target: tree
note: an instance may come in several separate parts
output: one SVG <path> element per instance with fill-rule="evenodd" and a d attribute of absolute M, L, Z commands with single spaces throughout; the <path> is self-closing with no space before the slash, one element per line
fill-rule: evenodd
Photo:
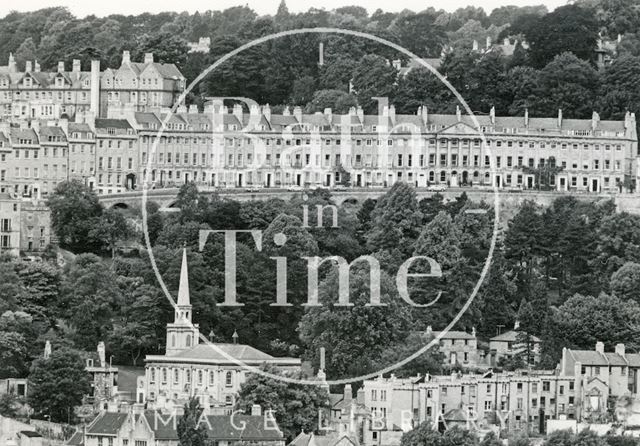
<path fill-rule="evenodd" d="M 54 192 L 47 203 L 51 211 L 51 217 L 52 227 L 58 238 L 61 247 L 77 252 L 96 251 L 99 246 L 91 236 L 90 233 L 94 226 L 95 218 L 101 216 L 103 208 L 94 192 L 77 179 L 66 182 L 59 183 Z"/>
<path fill-rule="evenodd" d="M 19 397 L 13 393 L 3 393 L 0 397 L 0 416 L 10 418 L 17 418 L 19 410 L 18 409 L 21 402 Z"/>
<path fill-rule="evenodd" d="M 142 36 L 134 56 L 139 59 L 143 59 L 145 53 L 153 53 L 155 62 L 175 64 L 180 68 L 186 61 L 187 55 L 189 48 L 187 41 L 183 38 L 170 32 L 164 32 L 160 32 L 152 35 L 147 34 Z"/>
<path fill-rule="evenodd" d="M 416 14 L 407 14 L 399 17 L 392 25 L 392 31 L 398 35 L 399 41 L 402 46 L 420 57 L 438 57 L 442 49 L 445 39 L 444 29 L 439 25 L 435 23 L 436 16 L 428 11 Z"/>
<path fill-rule="evenodd" d="M 338 56 L 321 67 L 319 73 L 319 84 L 322 89 L 336 90 L 340 90 L 345 92 L 349 92 L 349 86 L 353 71 L 353 60 L 343 56 Z"/>
<path fill-rule="evenodd" d="M 624 119 L 625 115 L 628 111 L 636 111 L 640 110 L 640 79 L 634 75 L 640 68 L 640 51 L 636 56 L 624 55 L 614 59 L 610 66 L 605 68 L 600 85 L 599 100 L 598 98 L 599 107 L 605 119 Z"/>
<path fill-rule="evenodd" d="M 90 383 L 89 376 L 85 369 L 84 360 L 78 351 L 67 348 L 61 348 L 53 351 L 47 360 L 43 357 L 39 358 L 33 362 L 29 378 L 30 382 L 28 399 L 28 403 L 33 409 L 37 417 L 41 418 L 46 417 L 55 422 L 71 422 L 75 421 L 74 408 L 81 404 L 83 396 L 88 394 L 90 390 Z"/>
<path fill-rule="evenodd" d="M 556 56 L 539 72 L 538 85 L 538 101 L 534 104 L 535 113 L 541 116 L 552 116 L 557 113 L 558 109 L 562 109 L 564 117 L 585 119 L 591 117 L 599 84 L 598 74 L 594 67 L 588 62 L 580 59 L 571 53 L 565 52 Z"/>
<path fill-rule="evenodd" d="M 538 316 L 535 313 L 531 304 L 524 299 L 522 299 L 517 315 L 517 320 L 518 324 L 516 330 L 517 333 L 516 340 L 518 352 L 515 355 L 522 360 L 520 362 L 526 366 L 532 366 L 535 362 L 535 353 L 534 349 L 535 345 L 535 341 L 533 333 L 535 330 L 535 320 Z"/>
<path fill-rule="evenodd" d="M 409 185 L 403 182 L 397 182 L 377 201 L 375 209 L 372 213 L 372 226 L 367 238 L 367 247 L 372 251 L 397 248 L 406 253 L 411 252 L 413 242 L 419 235 L 418 228 L 421 224 L 422 216 L 419 210 L 415 190 Z"/>
<path fill-rule="evenodd" d="M 128 239 L 134 232 L 133 228 L 127 220 L 123 213 L 116 209 L 111 208 L 104 211 L 96 220 L 93 228 L 89 231 L 89 236 L 99 241 L 108 248 L 111 253 L 112 259 L 115 258 L 117 243 Z"/>
<path fill-rule="evenodd" d="M 326 416 L 326 411 L 329 407 L 329 397 L 328 390 L 321 386 L 292 383 L 258 374 L 250 374 L 240 388 L 236 407 L 249 412 L 252 405 L 257 404 L 264 410 L 270 410 L 285 438 L 289 442 L 302 431 L 313 432 L 317 429 L 322 410 Z M 292 379 L 301 379 L 303 375 L 299 372 L 285 374 L 275 368 L 266 366 L 262 370 L 271 374 L 285 376 Z"/>
<path fill-rule="evenodd" d="M 394 101 L 397 113 L 410 114 L 415 114 L 419 106 L 427 107 L 428 111 L 433 113 L 444 112 L 448 109 L 455 103 L 455 99 L 452 94 L 438 78 L 425 67 L 419 67 L 410 70 L 405 76 L 399 77 L 396 94 Z"/>
<path fill-rule="evenodd" d="M 27 375 L 29 368 L 29 364 L 33 356 L 33 348 L 37 337 L 32 325 L 32 318 L 29 314 L 19 311 L 14 312 L 6 311 L 0 317 L 0 378 L 17 377 L 22 377 Z"/>
<path fill-rule="evenodd" d="M 207 431 L 204 423 L 199 422 L 203 413 L 203 409 L 200 405 L 199 401 L 196 397 L 192 397 L 184 406 L 184 414 L 179 420 L 177 426 L 177 433 L 180 446 L 205 446 L 207 443 Z"/>
<path fill-rule="evenodd" d="M 598 32 L 598 24 L 592 12 L 575 5 L 567 5 L 555 9 L 554 11 L 540 18 L 525 30 L 526 39 L 529 44 L 529 58 L 534 67 L 541 68 L 551 61 L 557 55 L 569 51 L 579 58 L 588 61 L 593 60 L 596 47 Z"/>
<path fill-rule="evenodd" d="M 477 435 L 473 432 L 469 430 L 462 428 L 458 426 L 454 426 L 449 428 L 443 433 L 442 438 L 442 446 L 477 446 L 479 442 Z"/>
<path fill-rule="evenodd" d="M 640 308 L 634 300 L 624 301 L 614 296 L 602 294 L 598 297 L 576 295 L 570 298 L 554 312 L 553 321 L 556 326 L 557 332 L 562 338 L 562 344 L 568 348 L 577 348 L 592 349 L 596 342 L 600 341 L 604 343 L 607 350 L 612 350 L 617 343 L 632 344 L 632 348 L 637 348 L 634 341 L 640 334 Z"/>
<path fill-rule="evenodd" d="M 60 311 L 67 321 L 76 331 L 76 342 L 78 346 L 88 350 L 94 350 L 97 343 L 104 340 L 111 331 L 112 327 L 112 318 L 115 304 L 119 299 L 120 291 L 117 286 L 116 276 L 114 272 L 106 267 L 100 258 L 92 254 L 83 254 L 76 257 L 75 261 L 67 266 L 65 270 L 60 299 Z"/>
<path fill-rule="evenodd" d="M 408 363 L 399 368 L 395 369 L 393 373 L 400 378 L 407 378 L 425 374 L 437 375 L 442 373 L 442 365 L 445 358 L 443 354 L 439 350 L 437 343 L 419 356 Z M 381 370 L 386 367 L 393 365 L 405 359 L 414 354 L 429 343 L 432 339 L 425 336 L 421 333 L 415 332 L 410 334 L 406 339 L 398 343 L 387 348 L 380 356 L 384 359 L 374 368 Z"/>
<path fill-rule="evenodd" d="M 353 71 L 352 82 L 359 103 L 367 114 L 377 113 L 378 107 L 378 102 L 372 97 L 394 97 L 395 85 L 397 74 L 397 70 L 392 66 L 387 63 L 387 60 L 380 56 L 368 54 L 362 57 L 357 63 Z"/>
<path fill-rule="evenodd" d="M 360 262 L 350 267 L 349 284 L 350 300 L 352 307 L 339 306 L 337 298 L 340 284 L 337 268 L 333 268 L 319 286 L 318 295 L 321 306 L 309 307 L 300 321 L 298 329 L 301 339 L 306 347 L 305 356 L 317 366 L 319 362 L 319 352 L 322 347 L 326 349 L 328 361 L 327 368 L 335 378 L 344 378 L 374 372 L 377 365 L 386 360 L 383 355 L 386 350 L 406 339 L 411 323 L 411 317 L 407 305 L 400 301 L 395 285 L 384 271 L 380 271 L 380 300 L 388 306 L 365 306 L 370 302 L 369 269 Z"/>
<path fill-rule="evenodd" d="M 20 69 L 24 69 L 26 61 L 34 61 L 37 59 L 36 50 L 37 52 L 36 46 L 34 43 L 33 38 L 29 37 L 24 41 L 16 51 L 15 56 L 16 61 L 19 65 Z"/>
<path fill-rule="evenodd" d="M 611 290 L 615 296 L 625 300 L 630 299 L 640 303 L 640 264 L 633 262 L 627 262 L 614 273 L 611 277 L 610 286 Z"/>
<path fill-rule="evenodd" d="M 432 424 L 428 421 L 419 424 L 411 430 L 404 433 L 403 434 L 400 440 L 400 446 L 423 446 L 427 445 L 432 446 L 443 446 L 443 442 L 441 434 L 436 430 L 434 430 Z"/>
<path fill-rule="evenodd" d="M 109 338 L 112 349 L 116 352 L 122 351 L 127 353 L 133 365 L 137 366 L 137 361 L 144 352 L 153 351 L 159 343 L 157 336 L 157 328 L 164 320 L 160 305 L 164 298 L 156 287 L 144 284 L 141 278 L 130 278 L 118 277 L 118 286 L 122 291 L 122 301 L 117 303 L 118 313 L 113 324 L 113 330 Z"/>

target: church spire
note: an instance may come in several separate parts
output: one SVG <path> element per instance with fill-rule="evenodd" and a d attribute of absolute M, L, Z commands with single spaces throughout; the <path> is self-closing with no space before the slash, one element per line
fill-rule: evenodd
<path fill-rule="evenodd" d="M 184 248 L 183 253 L 179 287 L 177 303 L 178 306 L 190 306 L 189 285 L 188 274 L 187 253 L 186 248 Z"/>

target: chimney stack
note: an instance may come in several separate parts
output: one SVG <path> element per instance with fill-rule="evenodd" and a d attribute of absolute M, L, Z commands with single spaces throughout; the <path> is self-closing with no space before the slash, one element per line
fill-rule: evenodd
<path fill-rule="evenodd" d="M 298 122 L 302 122 L 302 110 L 300 106 L 295 106 L 293 109 L 293 114 L 296 119 Z"/>
<path fill-rule="evenodd" d="M 394 105 L 390 105 L 389 108 L 389 117 L 391 120 L 393 125 L 395 125 L 396 117 L 396 110 Z"/>
<path fill-rule="evenodd" d="M 39 72 L 41 71 L 41 67 L 39 63 L 38 64 L 37 60 L 34 60 L 34 72 Z"/>
<path fill-rule="evenodd" d="M 595 131 L 597 127 L 600 120 L 599 114 L 597 112 L 593 111 L 592 116 L 592 130 Z"/>
<path fill-rule="evenodd" d="M 492 106 L 489 114 L 490 120 L 493 125 L 495 125 L 495 108 L 496 107 Z"/>
<path fill-rule="evenodd" d="M 124 50 L 122 56 L 122 64 L 130 64 L 131 60 L 130 59 L 130 53 L 128 50 Z"/>
<path fill-rule="evenodd" d="M 456 113 L 457 121 L 460 122 L 461 122 L 461 110 L 459 105 L 457 105 L 456 108 Z"/>
<path fill-rule="evenodd" d="M 152 63 L 154 62 L 154 58 L 153 53 L 145 53 L 144 58 L 144 63 L 147 64 Z"/>
<path fill-rule="evenodd" d="M 625 357 L 625 345 L 621 343 L 615 345 L 615 353 L 623 357 Z"/>
<path fill-rule="evenodd" d="M 106 367 L 105 345 L 103 341 L 98 342 L 97 350 L 101 367 Z"/>
<path fill-rule="evenodd" d="M 345 384 L 344 388 L 343 399 L 345 402 L 349 402 L 352 401 L 353 397 L 352 392 L 352 388 L 351 384 Z"/>
<path fill-rule="evenodd" d="M 30 61 L 26 61 L 25 64 L 25 72 L 32 72 L 32 62 Z"/>
<path fill-rule="evenodd" d="M 524 120 L 525 126 L 526 127 L 530 126 L 529 125 L 529 119 L 528 108 L 525 108 Z"/>
<path fill-rule="evenodd" d="M 58 73 L 63 73 L 65 70 L 64 62 L 59 60 L 57 69 Z"/>
<path fill-rule="evenodd" d="M 558 109 L 558 128 L 561 128 L 562 126 L 562 118 L 563 120 L 562 113 L 562 109 Z"/>
<path fill-rule="evenodd" d="M 81 61 L 77 59 L 73 59 L 72 66 L 72 72 L 75 73 L 79 73 L 81 70 Z"/>
<path fill-rule="evenodd" d="M 601 353 L 599 354 L 604 354 L 604 343 L 599 341 L 595 343 L 597 344 L 596 345 L 595 348 L 596 352 Z"/>
<path fill-rule="evenodd" d="M 14 57 L 12 53 L 9 54 L 8 65 L 8 71 L 13 73 L 17 72 L 17 65 Z"/>
<path fill-rule="evenodd" d="M 198 112 L 198 106 L 195 104 L 191 104 L 190 106 L 189 104 L 188 113 L 191 114 L 197 114 Z"/>

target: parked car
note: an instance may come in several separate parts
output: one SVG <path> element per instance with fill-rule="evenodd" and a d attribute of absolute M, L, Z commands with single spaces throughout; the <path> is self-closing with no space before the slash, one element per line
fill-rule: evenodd
<path fill-rule="evenodd" d="M 248 186 L 245 190 L 248 192 L 258 192 L 262 190 L 263 188 L 263 186 L 259 185 L 251 185 L 253 186 Z"/>
<path fill-rule="evenodd" d="M 295 185 L 291 185 L 287 187 L 287 190 L 291 192 L 296 192 L 303 191 L 303 189 L 301 186 Z"/>
<path fill-rule="evenodd" d="M 435 184 L 427 187 L 428 192 L 429 191 L 438 192 L 442 192 L 446 191 L 447 187 L 445 185 L 439 184 Z"/>
<path fill-rule="evenodd" d="M 338 191 L 343 191 L 347 190 L 347 187 L 344 185 L 340 184 L 336 184 L 335 186 L 334 184 L 333 190 Z"/>

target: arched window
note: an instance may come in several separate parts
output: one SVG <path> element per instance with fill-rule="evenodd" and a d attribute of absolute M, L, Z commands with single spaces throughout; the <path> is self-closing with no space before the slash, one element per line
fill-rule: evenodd
<path fill-rule="evenodd" d="M 215 381 L 215 376 L 213 371 L 210 371 L 209 374 L 209 385 L 213 386 Z"/>
<path fill-rule="evenodd" d="M 203 384 L 203 372 L 204 371 L 200 370 L 198 372 L 198 384 L 201 385 Z"/>
<path fill-rule="evenodd" d="M 191 381 L 191 370 L 186 369 L 188 370 L 185 371 L 186 381 L 188 383 L 192 382 Z"/>
<path fill-rule="evenodd" d="M 226 386 L 231 386 L 232 384 L 232 371 L 231 373 L 230 371 L 226 373 L 225 382 Z"/>
<path fill-rule="evenodd" d="M 174 369 L 174 383 L 177 384 L 179 383 L 179 371 L 178 369 Z"/>

